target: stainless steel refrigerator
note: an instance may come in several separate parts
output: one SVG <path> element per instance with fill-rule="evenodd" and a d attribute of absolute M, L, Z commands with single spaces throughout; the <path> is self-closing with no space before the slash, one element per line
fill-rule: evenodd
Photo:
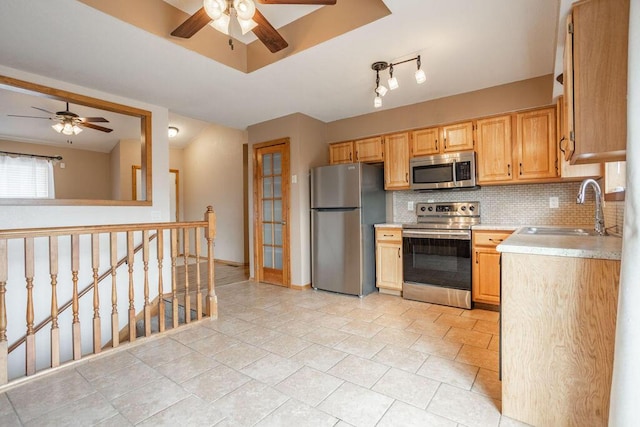
<path fill-rule="evenodd" d="M 312 286 L 317 289 L 362 296 L 375 290 L 375 241 L 374 224 L 385 222 L 385 197 L 383 171 L 382 167 L 365 164 L 355 163 L 319 167 L 311 169 L 310 179 L 311 193 Z"/>

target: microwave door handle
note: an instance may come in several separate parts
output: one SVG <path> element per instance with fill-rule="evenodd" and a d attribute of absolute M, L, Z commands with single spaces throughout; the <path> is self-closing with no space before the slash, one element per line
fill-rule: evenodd
<path fill-rule="evenodd" d="M 454 159 L 452 165 L 453 168 L 452 173 L 453 179 L 453 183 L 454 187 L 456 187 L 458 186 L 457 181 L 457 172 L 456 163 L 457 163 Z"/>

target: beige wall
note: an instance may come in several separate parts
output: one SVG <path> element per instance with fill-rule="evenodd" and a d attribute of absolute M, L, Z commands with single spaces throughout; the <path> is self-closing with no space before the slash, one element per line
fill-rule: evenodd
<path fill-rule="evenodd" d="M 327 142 L 334 142 L 410 129 L 442 124 L 533 107 L 548 105 L 552 103 L 552 96 L 553 74 L 544 76 L 438 99 L 411 105 L 331 122 L 327 124 Z"/>
<path fill-rule="evenodd" d="M 184 221 L 202 220 L 207 205 L 212 205 L 217 215 L 217 229 L 215 241 L 215 259 L 244 263 L 243 218 L 243 144 L 247 142 L 247 132 L 212 124 L 200 133 L 183 151 L 183 173 L 181 169 L 181 179 L 184 178 Z"/>
<path fill-rule="evenodd" d="M 1 140 L 0 149 L 5 151 L 52 156 L 63 156 L 63 161 L 54 163 L 54 171 L 55 193 L 57 199 L 93 199 L 98 200 L 111 199 L 111 179 L 109 154 L 99 152 L 47 145 Z M 64 164 L 65 168 L 60 167 Z"/>
<path fill-rule="evenodd" d="M 286 137 L 290 138 L 290 171 L 293 181 L 295 176 L 296 183 L 291 182 L 290 191 L 290 226 L 291 282 L 295 285 L 305 285 L 310 283 L 310 239 L 309 206 L 309 168 L 328 163 L 328 151 L 325 143 L 326 139 L 325 134 L 326 124 L 320 121 L 298 113 L 248 127 L 250 149 L 253 144 L 264 142 Z M 249 171 L 250 217 L 250 224 L 253 224 L 253 200 L 251 196 L 253 192 L 252 184 L 253 171 L 251 166 Z M 253 276 L 253 230 L 250 226 L 250 260 Z"/>
<path fill-rule="evenodd" d="M 133 192 L 132 194 L 133 182 L 132 168 L 134 165 L 141 166 L 141 144 L 140 140 L 124 139 L 117 144 L 117 149 L 112 150 L 112 157 L 116 157 L 112 164 L 117 164 L 118 177 L 115 181 L 116 188 L 118 188 L 116 200 L 133 200 Z"/>
<path fill-rule="evenodd" d="M 184 173 L 184 150 L 181 148 L 169 148 L 169 168 L 178 170 L 178 216 L 181 222 L 184 218 L 184 179 L 185 181 Z"/>

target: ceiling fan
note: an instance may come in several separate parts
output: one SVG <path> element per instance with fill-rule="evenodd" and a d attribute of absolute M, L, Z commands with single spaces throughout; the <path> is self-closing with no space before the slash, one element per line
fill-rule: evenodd
<path fill-rule="evenodd" d="M 287 47 L 288 43 L 284 39 L 255 6 L 254 0 L 203 0 L 203 6 L 173 31 L 172 36 L 184 38 L 190 38 L 212 21 L 215 29 L 229 35 L 230 16 L 236 16 L 243 34 L 251 30 L 273 54 Z M 257 0 L 258 3 L 267 5 L 271 4 L 290 5 L 335 5 L 337 0 Z"/>
<path fill-rule="evenodd" d="M 51 117 L 32 116 L 22 115 L 16 115 L 10 114 L 7 116 L 14 117 L 42 119 L 57 121 L 52 127 L 56 132 L 68 135 L 77 135 L 82 131 L 82 127 L 89 128 L 108 133 L 114 130 L 93 123 L 99 122 L 104 123 L 108 123 L 109 121 L 102 117 L 80 117 L 79 115 L 69 111 L 69 103 L 66 101 L 66 108 L 64 111 L 52 112 L 42 108 L 32 106 L 31 108 L 50 114 Z"/>

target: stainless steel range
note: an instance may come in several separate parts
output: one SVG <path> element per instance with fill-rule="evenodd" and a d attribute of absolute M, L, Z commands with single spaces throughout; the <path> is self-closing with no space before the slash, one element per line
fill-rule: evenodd
<path fill-rule="evenodd" d="M 480 209 L 479 202 L 448 202 L 444 203 L 416 203 L 417 224 L 403 224 L 403 298 L 469 309 L 471 308 L 472 259 L 471 254 L 471 227 L 480 222 Z"/>

